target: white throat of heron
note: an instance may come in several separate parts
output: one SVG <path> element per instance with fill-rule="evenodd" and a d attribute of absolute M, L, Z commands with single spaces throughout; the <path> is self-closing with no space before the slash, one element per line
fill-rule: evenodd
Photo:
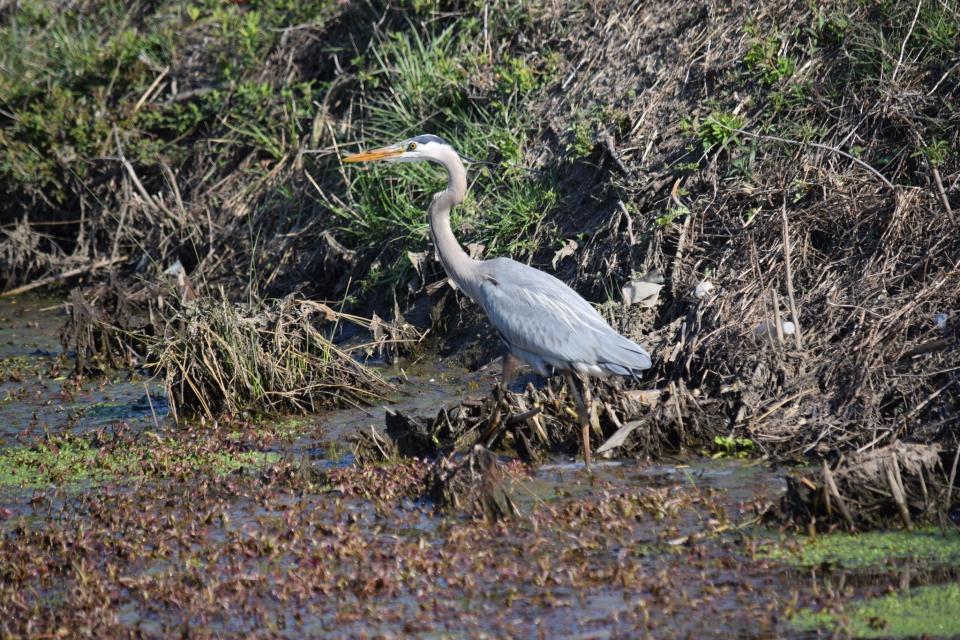
<path fill-rule="evenodd" d="M 476 300 L 475 292 L 477 285 L 475 262 L 463 249 L 452 232 L 450 217 L 453 207 L 462 202 L 467 189 L 466 172 L 460 158 L 452 148 L 446 145 L 437 145 L 439 147 L 435 152 L 436 161 L 444 166 L 448 174 L 448 183 L 446 189 L 434 195 L 429 211 L 429 220 L 432 236 L 440 259 L 445 271 L 457 287 L 472 299 Z"/>

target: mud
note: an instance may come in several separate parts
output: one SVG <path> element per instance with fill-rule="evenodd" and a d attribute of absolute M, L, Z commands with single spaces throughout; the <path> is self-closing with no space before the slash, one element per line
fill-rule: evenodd
<path fill-rule="evenodd" d="M 591 477 L 573 457 L 557 456 L 532 467 L 506 456 L 498 457 L 500 479 L 518 514 L 492 523 L 458 509 L 441 510 L 427 495 L 434 461 L 403 458 L 376 464 L 356 464 L 348 439 L 360 429 L 384 428 L 384 406 L 284 419 L 229 417 L 177 427 L 149 380 L 130 374 L 107 380 L 72 378 L 69 358 L 46 341 L 51 302 L 32 298 L 2 307 L 4 398 L 0 408 L 5 437 L 0 454 L 6 460 L 14 451 L 45 452 L 38 465 L 52 464 L 81 443 L 92 453 L 81 462 L 98 473 L 64 474 L 39 486 L 0 482 L 0 635 L 7 637 L 187 636 L 192 637 L 814 637 L 848 629 L 862 634 L 856 612 L 890 604 L 873 599 L 911 591 L 922 605 L 938 597 L 918 588 L 956 583 L 954 554 L 929 552 L 955 549 L 960 533 L 929 530 L 901 534 L 895 545 L 915 545 L 910 553 L 887 552 L 891 543 L 868 540 L 878 552 L 845 562 L 862 544 L 849 537 L 823 556 L 813 555 L 814 541 L 762 525 L 761 515 L 786 491 L 785 472 L 753 459 L 614 460 L 598 462 Z M 472 374 L 442 365 L 402 363 L 384 373 L 400 390 L 383 404 L 411 415 L 432 416 L 440 404 L 484 393 L 491 381 L 487 372 Z M 902 628 L 885 619 L 891 632 Z"/>

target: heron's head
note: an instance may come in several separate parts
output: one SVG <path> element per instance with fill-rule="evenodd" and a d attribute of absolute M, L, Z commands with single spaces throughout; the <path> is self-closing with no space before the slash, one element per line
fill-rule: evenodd
<path fill-rule="evenodd" d="M 452 147 L 440 137 L 428 134 L 424 134 L 409 139 L 400 143 L 367 151 L 348 155 L 343 158 L 344 163 L 383 161 L 397 162 L 439 161 L 452 151 Z"/>

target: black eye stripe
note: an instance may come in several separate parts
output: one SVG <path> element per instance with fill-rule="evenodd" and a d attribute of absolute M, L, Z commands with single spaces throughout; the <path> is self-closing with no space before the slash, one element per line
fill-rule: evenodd
<path fill-rule="evenodd" d="M 443 144 L 447 143 L 441 138 L 435 135 L 429 134 L 425 134 L 413 137 L 412 140 L 418 143 L 423 144 L 432 143 Z"/>

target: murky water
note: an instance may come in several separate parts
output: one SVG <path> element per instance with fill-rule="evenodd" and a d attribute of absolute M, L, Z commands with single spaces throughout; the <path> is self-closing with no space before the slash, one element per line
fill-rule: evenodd
<path fill-rule="evenodd" d="M 0 551 L 0 635 L 118 636 L 425 637 L 829 637 L 834 627 L 795 625 L 789 617 L 798 610 L 850 611 L 867 596 L 914 592 L 918 586 L 956 584 L 956 559 L 947 552 L 935 561 L 906 557 L 849 568 L 835 561 L 805 566 L 791 559 L 796 537 L 762 527 L 759 515 L 784 489 L 780 471 L 751 461 L 685 459 L 651 464 L 634 461 L 601 462 L 589 477 L 580 461 L 558 458 L 531 470 L 511 465 L 508 486 L 522 514 L 517 520 L 491 524 L 439 513 L 423 495 L 430 464 L 416 460 L 385 467 L 353 467 L 346 439 L 360 429 L 383 426 L 383 405 L 265 423 L 238 421 L 180 429 L 171 424 L 159 385 L 135 373 L 77 383 L 56 337 L 62 319 L 56 300 L 22 298 L 0 301 Z M 483 393 L 493 384 L 490 372 L 469 373 L 432 362 L 388 371 L 400 387 L 392 407 L 432 416 L 440 406 Z M 15 472 L 17 459 L 38 467 L 33 481 Z M 939 534 L 927 533 L 926 547 L 941 545 Z M 890 622 L 874 616 L 879 633 Z"/>
<path fill-rule="evenodd" d="M 54 299 L 35 297 L 0 298 L 0 443 L 8 443 L 19 439 L 66 431 L 82 433 L 96 427 L 122 421 L 133 427 L 148 425 L 157 426 L 166 416 L 168 408 L 159 385 L 133 372 L 123 373 L 109 379 L 88 381 L 78 384 L 72 379 L 73 361 L 64 353 L 58 337 L 65 313 L 62 302 Z"/>

